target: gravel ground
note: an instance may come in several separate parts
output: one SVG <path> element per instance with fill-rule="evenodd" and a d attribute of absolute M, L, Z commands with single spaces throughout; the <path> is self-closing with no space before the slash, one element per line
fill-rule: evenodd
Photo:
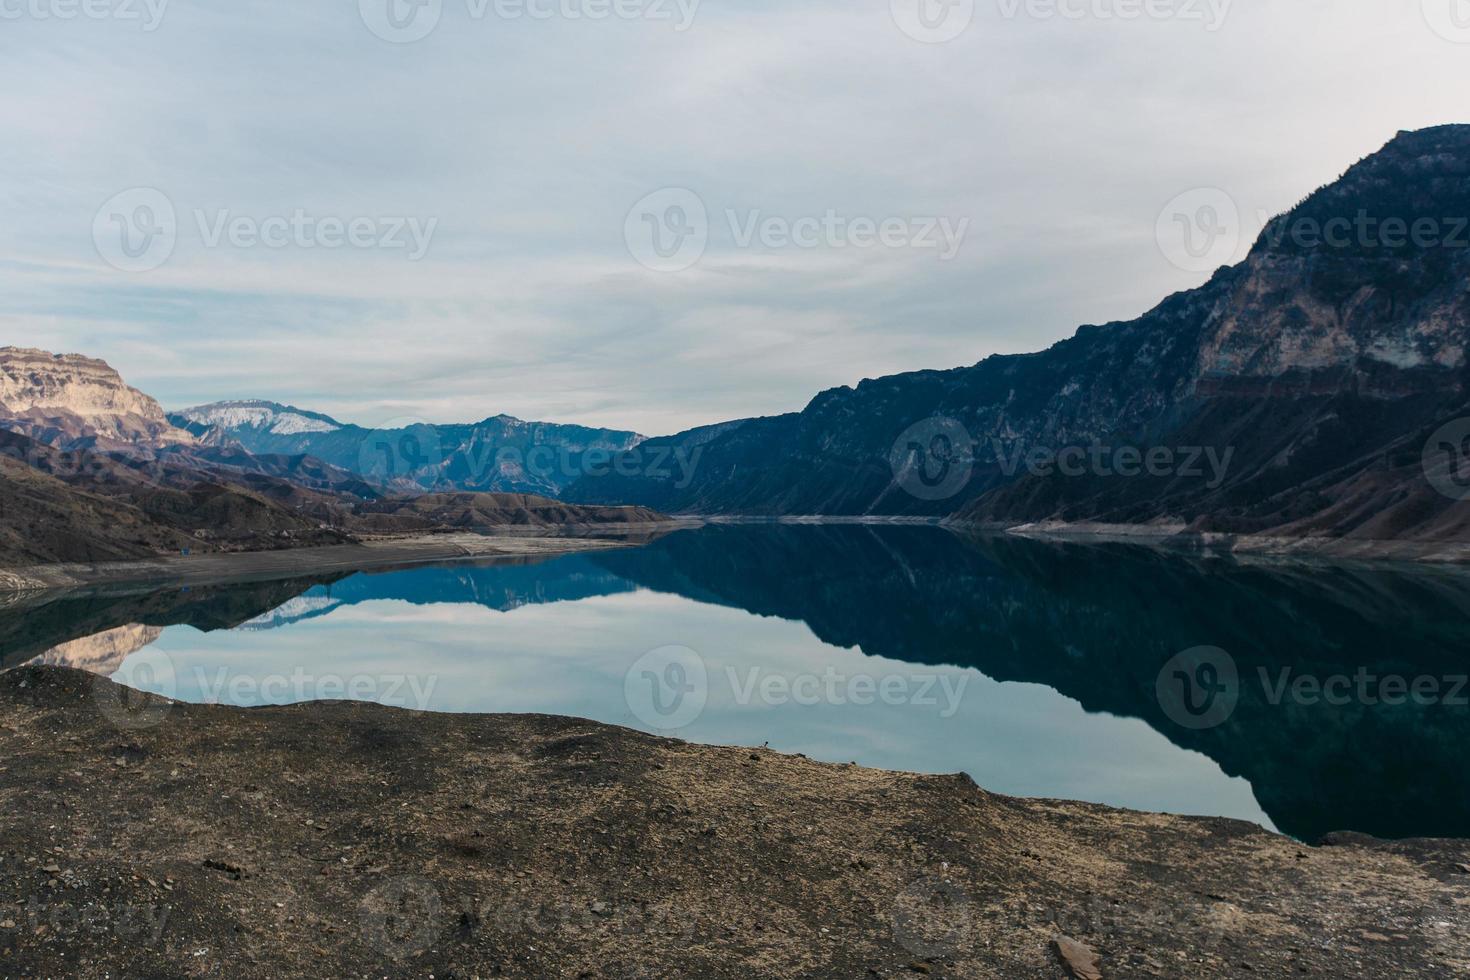
<path fill-rule="evenodd" d="M 1241 822 L 1132 813 L 1086 804 L 1004 798 L 983 791 L 965 776 L 918 776 L 823 764 L 758 749 L 701 747 L 565 717 L 429 715 L 362 704 L 321 703 L 255 710 L 174 704 L 74 670 L 29 666 L 0 675 L 0 975 L 8 977 L 1041 977 L 1453 977 L 1470 973 L 1470 842 L 1384 842 L 1345 837 L 1311 848 Z"/>

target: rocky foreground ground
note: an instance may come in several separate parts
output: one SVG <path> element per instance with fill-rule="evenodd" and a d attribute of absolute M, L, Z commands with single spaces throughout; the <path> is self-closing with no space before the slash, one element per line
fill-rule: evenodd
<path fill-rule="evenodd" d="M 822 764 L 761 749 L 700 747 L 565 717 L 431 715 L 344 702 L 255 710 L 183 705 L 134 694 L 92 674 L 30 666 L 0 676 L 0 976 L 155 977 L 1215 977 L 1465 976 L 1470 969 L 1470 842 L 1336 840 L 1312 848 L 1235 821 L 1134 814 L 1091 805 L 1005 798 L 981 791 L 965 776 L 917 776 Z"/>

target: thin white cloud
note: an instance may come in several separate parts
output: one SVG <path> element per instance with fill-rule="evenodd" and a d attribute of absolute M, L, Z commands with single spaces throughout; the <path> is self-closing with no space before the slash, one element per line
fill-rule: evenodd
<path fill-rule="evenodd" d="M 8 178 L 0 193 L 0 325 L 5 341 L 98 354 L 171 406 L 228 397 L 271 397 L 368 423 L 409 415 L 448 421 L 507 414 L 663 432 L 720 419 L 798 409 L 819 389 L 896 371 L 972 363 L 991 353 L 1040 349 L 1084 323 L 1127 317 L 1204 278 L 1169 266 L 1153 241 L 1155 218 L 1172 196 L 1199 185 L 1226 188 L 1248 218 L 1284 208 L 1402 129 L 1459 120 L 1470 59 L 1427 27 L 1419 0 L 1379 4 L 1234 2 L 1218 32 L 1187 22 L 1006 18 L 1004 4 L 979 2 L 973 26 L 949 44 L 920 45 L 896 29 L 887 2 L 704 2 L 688 32 L 646 22 L 474 21 L 452 0 L 437 31 L 418 44 L 388 45 L 365 28 L 354 4 L 200 2 L 171 4 L 158 31 L 102 21 L 6 21 L 0 37 L 0 163 Z M 946 216 L 971 222 L 962 250 L 951 262 L 908 250 L 736 248 L 725 211 L 782 218 Z M 301 211 L 315 218 L 414 216 L 439 222 L 422 262 L 389 250 L 205 247 L 193 213 L 264 219 Z M 686 273 L 652 273 L 633 261 L 622 235 L 632 203 L 664 186 L 697 190 L 713 221 L 705 258 Z M 180 214 L 179 242 L 166 265 L 139 275 L 103 263 L 91 238 L 97 208 L 134 185 L 161 189 Z"/>

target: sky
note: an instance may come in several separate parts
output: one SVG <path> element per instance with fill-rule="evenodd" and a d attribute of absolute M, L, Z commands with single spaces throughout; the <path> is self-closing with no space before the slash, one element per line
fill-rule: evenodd
<path fill-rule="evenodd" d="M 1470 0 L 498 0 L 0 0 L 0 343 L 101 356 L 171 409 L 228 398 L 271 398 L 366 425 L 477 420 L 497 414 L 665 433 L 721 420 L 799 410 L 820 390 L 900 371 L 970 365 L 991 354 L 1039 351 L 1087 324 L 1133 317 L 1243 255 L 1262 224 L 1405 129 L 1470 120 Z"/>

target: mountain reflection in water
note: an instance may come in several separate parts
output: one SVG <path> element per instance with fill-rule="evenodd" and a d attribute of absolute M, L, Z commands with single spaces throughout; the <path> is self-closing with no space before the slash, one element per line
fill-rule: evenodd
<path fill-rule="evenodd" d="M 178 697 L 255 702 L 248 696 L 202 690 L 186 679 L 313 670 L 417 673 L 437 680 L 426 706 L 436 710 L 560 712 L 643 728 L 624 694 L 624 674 L 648 650 L 672 644 L 696 649 L 709 667 L 709 704 L 696 720 L 673 734 L 700 742 L 759 744 L 833 761 L 926 771 L 966 771 L 991 791 L 1252 819 L 1308 841 L 1338 829 L 1389 837 L 1470 836 L 1470 789 L 1462 774 L 1470 711 L 1455 681 L 1466 673 L 1470 575 L 1448 569 L 1195 558 L 1135 547 L 1063 545 L 1005 537 L 968 538 L 934 526 L 716 525 L 672 534 L 641 548 L 567 556 L 538 563 L 432 566 L 393 572 L 132 595 L 70 595 L 0 607 L 0 650 L 8 667 L 40 657 L 106 672 L 153 640 L 179 666 Z M 1186 728 L 1159 703 L 1159 674 L 1181 650 L 1216 647 L 1232 656 L 1241 678 L 1233 711 L 1215 727 Z M 849 677 L 931 679 L 934 704 L 770 703 L 751 685 L 770 676 Z M 1365 676 L 1437 679 L 1439 698 L 1390 704 L 1353 695 L 1345 704 L 1278 693 L 1282 680 Z"/>

